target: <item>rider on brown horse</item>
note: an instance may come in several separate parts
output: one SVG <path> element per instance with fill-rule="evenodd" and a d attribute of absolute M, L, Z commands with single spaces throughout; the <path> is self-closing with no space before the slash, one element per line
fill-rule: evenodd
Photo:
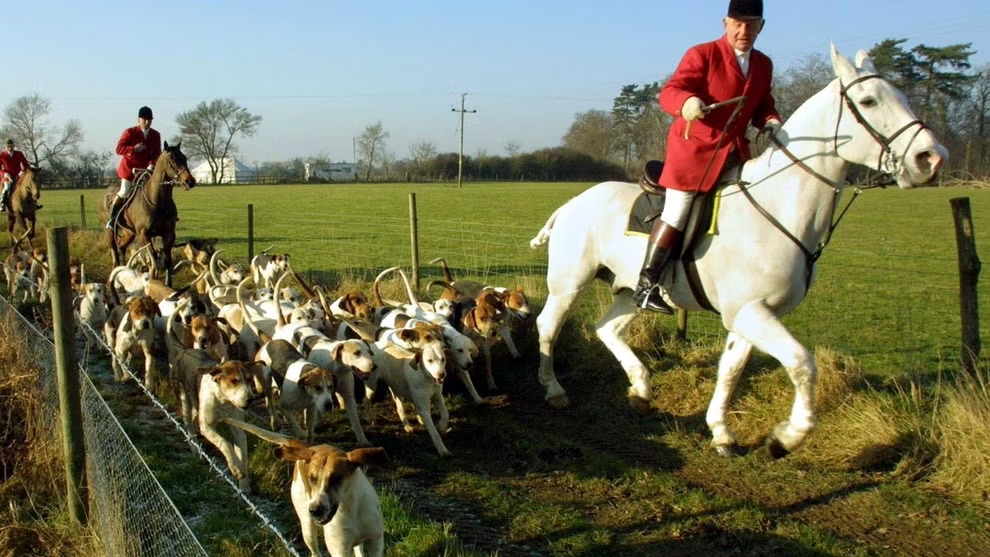
<path fill-rule="evenodd" d="M 13 189 L 15 183 L 22 173 L 28 170 L 30 166 L 23 152 L 19 150 L 14 150 L 14 140 L 9 138 L 5 140 L 4 150 L 0 152 L 0 178 L 3 184 L 2 195 L 0 195 L 0 212 L 6 212 L 8 209 L 8 200 Z M 38 205 L 35 209 L 41 209 L 42 205 Z"/>
<path fill-rule="evenodd" d="M 153 116 L 152 110 L 146 106 L 139 108 L 138 117 L 138 125 L 124 130 L 116 146 L 116 153 L 122 157 L 117 173 L 121 180 L 121 185 L 113 202 L 106 228 L 112 229 L 120 211 L 129 195 L 135 176 L 134 171 L 140 169 L 152 169 L 155 162 L 162 153 L 162 143 L 160 133 L 151 127 Z"/>

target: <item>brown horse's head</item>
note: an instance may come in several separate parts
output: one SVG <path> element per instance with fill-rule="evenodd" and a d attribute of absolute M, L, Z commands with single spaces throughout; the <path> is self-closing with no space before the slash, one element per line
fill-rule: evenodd
<path fill-rule="evenodd" d="M 167 177 L 176 182 L 181 182 L 186 190 L 195 187 L 196 181 L 189 169 L 187 158 L 180 148 L 181 142 L 171 147 L 166 140 L 162 153 L 155 166 L 163 165 L 164 171 Z"/>

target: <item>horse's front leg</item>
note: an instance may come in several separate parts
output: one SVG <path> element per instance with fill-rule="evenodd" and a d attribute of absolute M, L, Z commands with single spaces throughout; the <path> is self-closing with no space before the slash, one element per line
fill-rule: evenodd
<path fill-rule="evenodd" d="M 554 345 L 569 311 L 579 292 L 575 291 L 560 295 L 549 294 L 543 309 L 537 318 L 537 327 L 539 334 L 540 356 L 540 365 L 538 375 L 539 380 L 546 390 L 545 400 L 554 408 L 563 408 L 569 405 L 569 400 L 566 393 L 557 380 L 554 369 Z"/>
<path fill-rule="evenodd" d="M 646 414 L 651 410 L 652 392 L 647 369 L 629 346 L 625 338 L 629 326 L 635 316 L 636 310 L 631 291 L 623 289 L 616 294 L 612 305 L 596 324 L 596 332 L 599 338 L 616 357 L 629 379 L 630 385 L 627 397 L 632 408 L 640 414 Z"/>
<path fill-rule="evenodd" d="M 731 429 L 726 422 L 726 417 L 732 397 L 745 366 L 751 356 L 753 345 L 737 333 L 730 332 L 726 338 L 724 350 L 720 358 L 715 388 L 706 415 L 706 421 L 712 434 L 712 445 L 718 454 L 725 457 L 732 457 L 739 455 L 739 450 L 735 436 Z"/>
<path fill-rule="evenodd" d="M 779 423 L 767 440 L 767 447 L 774 459 L 784 457 L 804 443 L 816 426 L 815 406 L 815 387 L 817 380 L 817 369 L 813 354 L 794 338 L 765 303 L 760 300 L 744 305 L 735 317 L 733 329 L 759 349 L 774 357 L 784 366 L 795 389 L 795 395 L 789 419 Z"/>

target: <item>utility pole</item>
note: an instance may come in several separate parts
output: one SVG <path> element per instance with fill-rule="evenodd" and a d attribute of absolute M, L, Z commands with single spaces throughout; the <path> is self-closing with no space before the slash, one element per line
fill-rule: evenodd
<path fill-rule="evenodd" d="M 464 122 L 464 113 L 476 113 L 478 110 L 465 110 L 465 98 L 468 93 L 463 93 L 461 97 L 461 106 L 460 110 L 453 108 L 450 110 L 460 113 L 460 139 L 458 165 L 458 188 L 462 187 L 463 163 Z"/>

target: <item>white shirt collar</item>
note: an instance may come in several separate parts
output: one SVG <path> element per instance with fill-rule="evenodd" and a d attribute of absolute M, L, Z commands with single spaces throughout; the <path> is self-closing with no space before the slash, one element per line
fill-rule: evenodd
<path fill-rule="evenodd" d="M 744 76 L 748 77 L 749 64 L 750 60 L 750 56 L 752 49 L 744 51 L 733 49 L 735 53 L 736 58 L 743 75 Z"/>

